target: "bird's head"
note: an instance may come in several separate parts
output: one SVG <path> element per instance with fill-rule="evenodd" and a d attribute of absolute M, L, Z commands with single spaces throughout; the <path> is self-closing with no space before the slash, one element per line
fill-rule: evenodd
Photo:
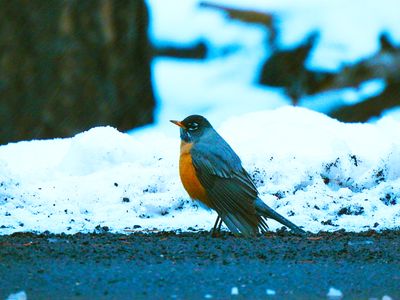
<path fill-rule="evenodd" d="M 191 115 L 180 121 L 171 120 L 171 122 L 180 127 L 180 136 L 182 140 L 189 143 L 193 142 L 197 142 L 203 135 L 211 129 L 212 130 L 213 128 L 208 120 L 202 116 L 198 115 Z"/>

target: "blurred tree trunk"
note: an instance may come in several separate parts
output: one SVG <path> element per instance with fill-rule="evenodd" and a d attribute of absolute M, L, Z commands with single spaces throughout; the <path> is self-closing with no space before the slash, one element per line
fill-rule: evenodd
<path fill-rule="evenodd" d="M 147 37 L 148 17 L 147 8 L 143 0 L 94 0 L 90 1 L 68 0 L 53 0 L 49 1 L 35 0 L 0 0 L 0 143 L 24 139 L 69 136 L 97 125 L 112 125 L 123 131 L 152 121 L 155 103 L 150 79 L 150 49 Z"/>

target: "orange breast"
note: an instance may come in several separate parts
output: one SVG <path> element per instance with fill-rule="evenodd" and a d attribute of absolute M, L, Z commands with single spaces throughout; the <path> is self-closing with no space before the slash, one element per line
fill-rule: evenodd
<path fill-rule="evenodd" d="M 196 171 L 193 165 L 190 150 L 193 144 L 189 143 L 181 142 L 181 151 L 179 165 L 180 177 L 183 185 L 186 190 L 191 198 L 196 199 L 201 201 L 208 206 L 210 207 L 206 192 L 199 180 L 196 174 Z"/>

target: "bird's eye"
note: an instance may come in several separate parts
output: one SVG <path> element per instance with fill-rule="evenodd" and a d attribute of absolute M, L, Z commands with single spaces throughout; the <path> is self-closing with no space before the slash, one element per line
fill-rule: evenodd
<path fill-rule="evenodd" d="M 188 130 L 193 131 L 198 129 L 198 123 L 194 122 L 193 123 L 189 123 L 187 127 L 188 127 Z"/>

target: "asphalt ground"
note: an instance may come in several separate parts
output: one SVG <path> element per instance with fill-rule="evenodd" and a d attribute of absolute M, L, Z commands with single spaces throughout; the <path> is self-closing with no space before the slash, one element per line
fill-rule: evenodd
<path fill-rule="evenodd" d="M 327 293 L 331 287 L 341 291 L 344 299 L 381 299 L 385 296 L 400 300 L 400 231 L 352 233 L 340 232 L 312 234 L 306 237 L 297 236 L 285 231 L 249 239 L 235 237 L 228 233 L 223 233 L 217 238 L 212 238 L 208 232 L 175 233 L 171 232 L 151 233 L 137 233 L 125 235 L 106 233 L 65 235 L 21 233 L 0 237 L 0 299 L 6 299 L 10 294 L 24 291 L 28 299 L 327 299 Z"/>

